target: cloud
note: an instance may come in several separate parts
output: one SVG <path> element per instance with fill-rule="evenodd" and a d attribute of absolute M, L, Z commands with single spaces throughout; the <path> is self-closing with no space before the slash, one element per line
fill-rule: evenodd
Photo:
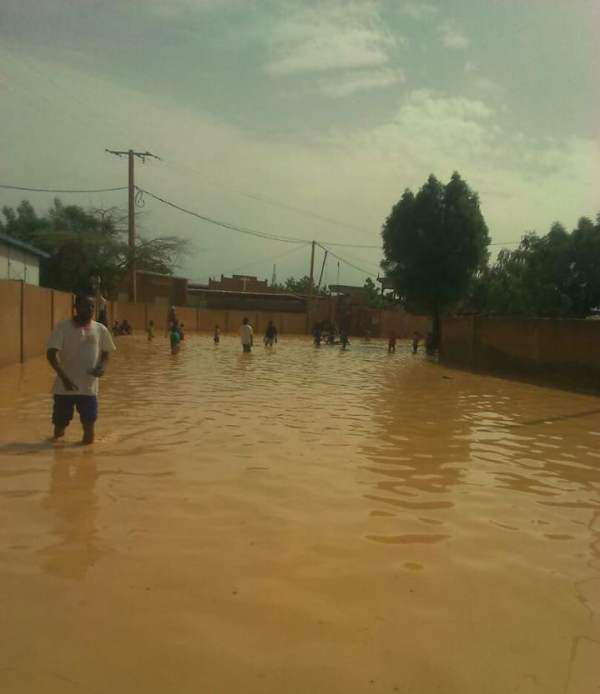
<path fill-rule="evenodd" d="M 383 69 L 353 71 L 349 73 L 330 80 L 321 80 L 319 83 L 319 90 L 326 96 L 337 98 L 349 96 L 360 91 L 385 88 L 405 81 L 404 73 L 400 69 L 381 68 Z"/>
<path fill-rule="evenodd" d="M 448 95 L 428 90 L 416 90 L 407 96 L 389 121 L 349 137 L 347 133 L 328 135 L 329 158 L 339 171 L 360 171 L 369 188 L 362 193 L 377 201 L 378 208 L 388 211 L 407 186 L 417 190 L 431 172 L 446 181 L 456 169 L 481 196 L 484 214 L 494 238 L 518 239 L 525 229 L 532 228 L 545 232 L 555 218 L 574 225 L 581 214 L 593 215 L 598 203 L 594 182 L 600 179 L 600 141 L 588 138 L 570 137 L 559 140 L 540 140 L 533 136 L 501 128 L 497 111 L 482 100 Z M 354 189 L 356 182 L 348 183 L 348 190 Z"/>
<path fill-rule="evenodd" d="M 454 20 L 448 20 L 441 24 L 439 28 L 440 37 L 445 48 L 462 50 L 467 48 L 469 44 L 469 40 Z"/>
<path fill-rule="evenodd" d="M 280 20 L 275 24 L 269 40 L 269 49 L 271 56 L 264 68 L 267 73 L 273 75 L 319 72 L 336 69 L 369 68 L 387 65 L 390 51 L 403 41 L 401 37 L 393 37 L 387 30 L 380 17 L 375 3 L 337 3 L 311 8 L 296 9 L 291 15 Z"/>
<path fill-rule="evenodd" d="M 433 5 L 425 3 L 407 2 L 402 7 L 402 12 L 417 21 L 425 20 L 434 17 L 439 13 L 439 9 Z"/>

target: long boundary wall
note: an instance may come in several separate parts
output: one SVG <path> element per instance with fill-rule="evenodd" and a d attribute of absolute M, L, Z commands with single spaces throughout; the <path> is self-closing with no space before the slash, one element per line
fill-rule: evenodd
<path fill-rule="evenodd" d="M 486 318 L 473 316 L 449 318 L 442 321 L 441 359 L 446 362 L 478 370 L 510 374 L 556 384 L 600 391 L 600 320 Z"/>
<path fill-rule="evenodd" d="M 49 333 L 58 322 L 72 317 L 72 294 L 31 285 L 18 280 L 0 280 L 0 330 L 3 338 L 0 342 L 0 367 L 44 354 Z M 247 316 L 258 334 L 264 333 L 269 320 L 273 321 L 280 334 L 305 334 L 307 326 L 307 313 L 289 312 L 224 310 L 190 307 L 176 307 L 178 320 L 184 324 L 187 331 L 212 331 L 217 324 L 223 333 L 238 333 L 243 317 Z M 145 331 L 150 320 L 154 321 L 155 330 L 159 333 L 167 327 L 168 307 L 163 305 L 119 302 L 108 303 L 108 316 L 109 324 L 127 319 L 134 331 Z M 421 317 L 389 311 L 372 311 L 377 318 L 382 336 L 394 330 L 398 337 L 405 337 L 416 329 L 424 329 L 428 322 Z"/>
<path fill-rule="evenodd" d="M 28 284 L 20 280 L 0 280 L 0 334 L 2 338 L 0 342 L 0 367 L 28 359 L 45 353 L 47 339 L 52 328 L 61 320 L 69 318 L 72 314 L 72 298 L 70 294 Z"/>

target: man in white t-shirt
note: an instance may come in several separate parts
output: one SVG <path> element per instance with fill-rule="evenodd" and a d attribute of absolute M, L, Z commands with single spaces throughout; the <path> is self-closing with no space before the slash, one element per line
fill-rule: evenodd
<path fill-rule="evenodd" d="M 98 386 L 98 379 L 103 376 L 109 353 L 116 349 L 109 331 L 104 325 L 93 320 L 95 304 L 93 297 L 79 294 L 76 299 L 74 317 L 70 320 L 62 321 L 56 325 L 48 341 L 47 348 L 47 360 L 57 374 L 53 388 L 54 401 L 52 421 L 54 426 L 54 440 L 62 437 L 73 416 L 75 407 L 79 413 L 84 433 L 82 443 L 91 444 L 94 440 L 94 426 L 97 418 L 98 406 L 97 400 Z"/>
<path fill-rule="evenodd" d="M 253 329 L 249 322 L 248 318 L 246 316 L 243 320 L 242 325 L 240 329 L 240 333 L 241 341 L 243 348 L 243 352 L 250 352 L 253 344 Z"/>

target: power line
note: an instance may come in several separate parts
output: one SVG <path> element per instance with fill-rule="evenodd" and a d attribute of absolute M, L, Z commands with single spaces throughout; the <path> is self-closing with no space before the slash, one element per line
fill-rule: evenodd
<path fill-rule="evenodd" d="M 306 247 L 306 243 L 303 243 L 296 246 L 281 253 L 261 258 L 257 260 L 249 262 L 235 268 L 224 271 L 223 274 L 232 274 L 237 272 L 241 270 L 258 264 L 263 262 L 267 262 L 278 259 L 291 254 L 297 251 Z"/>
<path fill-rule="evenodd" d="M 373 272 L 366 270 L 338 255 L 320 243 L 317 244 L 325 251 L 328 251 L 328 253 L 339 261 L 342 262 L 356 270 L 370 277 L 375 276 Z"/>
<path fill-rule="evenodd" d="M 60 189 L 40 188 L 0 184 L 0 189 L 15 190 L 37 192 L 71 194 L 96 193 L 120 191 L 127 190 L 127 187 L 99 188 L 101 189 Z"/>
<path fill-rule="evenodd" d="M 300 244 L 306 244 L 311 242 L 304 239 L 274 234 L 236 225 L 228 222 L 224 222 L 193 211 L 185 208 L 155 194 L 145 189 L 135 186 L 139 193 L 145 194 L 158 201 L 181 212 L 223 228 L 259 238 L 287 243 Z"/>
<path fill-rule="evenodd" d="M 235 193 L 237 195 L 260 202 L 264 204 L 284 209 L 305 217 L 309 217 L 329 224 L 364 233 L 366 230 L 358 226 L 319 214 L 313 211 L 284 202 L 259 193 L 237 190 L 229 185 L 223 184 L 207 179 L 204 173 L 197 169 L 181 162 L 170 159 L 165 162 L 168 166 L 172 166 L 176 168 L 186 169 L 202 177 L 205 183 L 213 187 Z"/>

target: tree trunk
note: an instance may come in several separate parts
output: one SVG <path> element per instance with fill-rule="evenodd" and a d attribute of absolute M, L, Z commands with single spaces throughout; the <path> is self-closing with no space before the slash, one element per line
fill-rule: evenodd
<path fill-rule="evenodd" d="M 436 304 L 433 309 L 432 316 L 432 333 L 431 346 L 432 350 L 438 350 L 440 346 L 441 338 L 441 326 L 439 306 Z"/>

